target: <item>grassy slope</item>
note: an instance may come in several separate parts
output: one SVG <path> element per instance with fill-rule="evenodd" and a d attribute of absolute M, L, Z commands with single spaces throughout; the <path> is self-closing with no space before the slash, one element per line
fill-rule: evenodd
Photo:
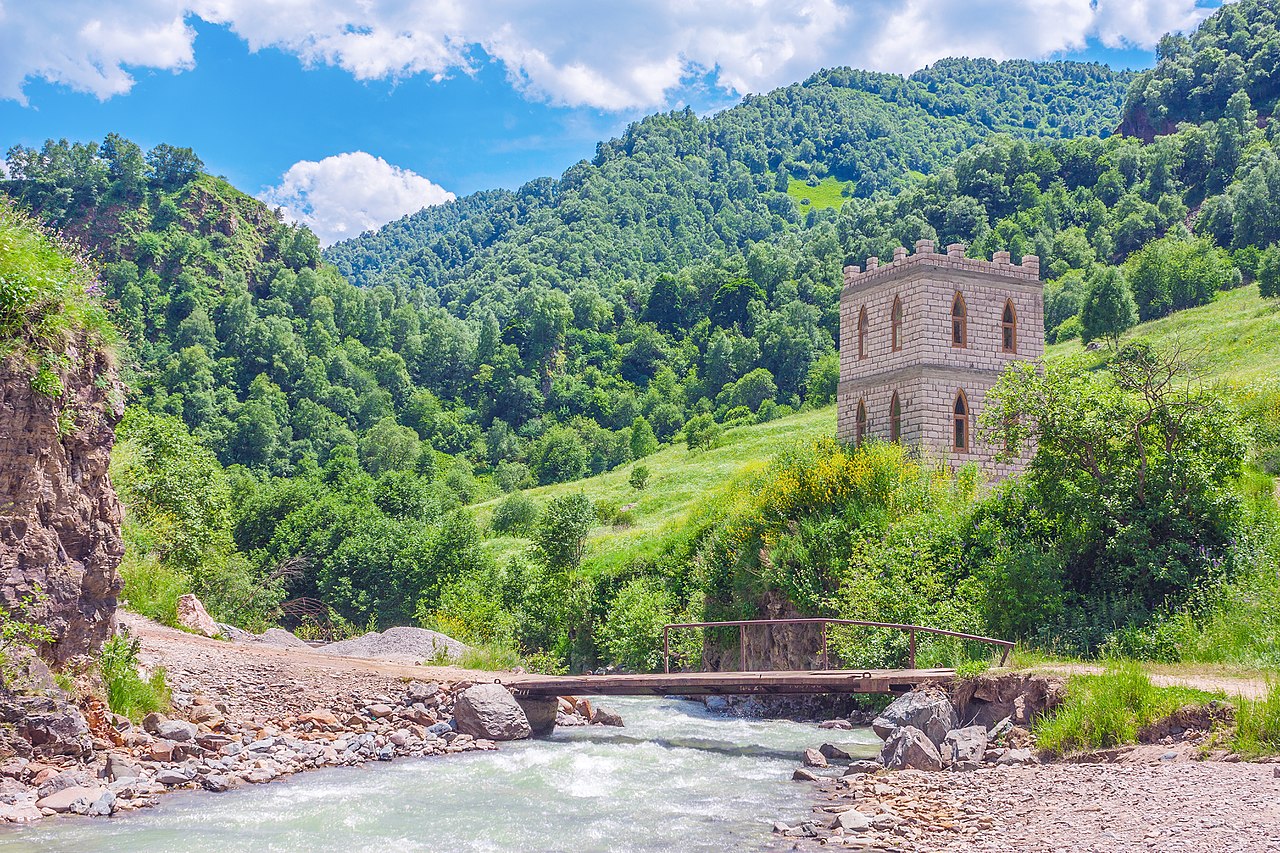
<path fill-rule="evenodd" d="M 827 208 L 840 209 L 847 199 L 843 192 L 847 186 L 852 192 L 853 186 L 852 182 L 841 182 L 831 177 L 826 177 L 816 186 L 809 186 L 805 180 L 791 179 L 788 184 L 787 194 L 791 197 L 801 211 L 806 212 L 811 209 L 822 209 Z M 808 199 L 809 204 L 804 204 L 803 199 Z"/>
<path fill-rule="evenodd" d="M 834 406 L 764 424 L 730 429 L 715 450 L 691 455 L 682 443 L 669 446 L 642 461 L 652 472 L 648 488 L 640 493 L 628 486 L 631 465 L 586 480 L 532 489 L 528 493 L 542 504 L 552 497 L 582 490 L 594 501 L 607 500 L 622 506 L 635 502 L 632 527 L 595 529 L 589 541 L 587 563 L 600 572 L 622 566 L 632 560 L 659 553 L 663 539 L 677 534 L 713 501 L 731 500 L 723 486 L 753 469 L 765 466 L 780 450 L 835 432 Z M 1144 336 L 1163 347 L 1177 342 L 1199 353 L 1209 375 L 1236 384 L 1265 381 L 1280 375 L 1280 300 L 1263 300 L 1253 285 L 1222 293 L 1213 303 L 1139 326 L 1128 337 Z M 528 541 L 520 537 L 498 536 L 486 541 L 486 547 L 501 560 L 528 548 Z M 1047 358 L 1058 358 L 1081 351 L 1079 340 L 1049 347 Z M 499 499 L 475 506 L 477 520 L 485 528 Z"/>
<path fill-rule="evenodd" d="M 1221 293 L 1211 304 L 1179 312 L 1136 327 L 1125 338 L 1145 337 L 1162 348 L 1178 344 L 1193 354 L 1209 376 L 1235 385 L 1271 380 L 1280 375 L 1280 300 L 1263 300 L 1255 284 Z M 1048 347 L 1047 356 L 1053 358 L 1079 352 L 1081 345 L 1079 339 Z"/>
<path fill-rule="evenodd" d="M 600 571 L 658 551 L 664 536 L 678 534 L 692 514 L 703 508 L 709 499 L 724 499 L 721 486 L 748 471 L 767 464 L 779 451 L 835 432 L 835 407 L 828 407 L 767 423 L 729 429 L 716 449 L 691 454 L 683 444 L 672 444 L 641 461 L 651 472 L 649 484 L 643 492 L 633 489 L 628 482 L 631 464 L 586 480 L 531 489 L 528 494 L 541 503 L 555 496 L 584 491 L 592 501 L 608 500 L 620 505 L 637 504 L 631 512 L 634 522 L 629 528 L 596 528 L 588 543 L 588 562 Z M 491 538 L 485 544 L 500 560 L 529 546 L 526 540 L 508 535 Z M 486 527 L 499 498 L 476 506 L 477 520 Z"/>

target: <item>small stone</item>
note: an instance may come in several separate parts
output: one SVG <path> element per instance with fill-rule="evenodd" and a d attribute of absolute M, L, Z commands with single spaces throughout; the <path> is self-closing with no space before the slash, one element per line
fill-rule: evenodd
<path fill-rule="evenodd" d="M 843 719 L 833 719 L 821 722 L 818 727 L 821 729 L 852 730 L 853 726 L 849 720 Z"/>
<path fill-rule="evenodd" d="M 590 719 L 591 723 L 599 725 L 618 727 L 624 727 L 624 722 L 621 716 L 615 712 L 600 706 L 594 706 Z"/>
<path fill-rule="evenodd" d="M 153 776 L 154 781 L 165 786 L 173 786 L 185 784 L 190 780 L 188 776 L 180 771 L 173 769 L 162 769 Z"/>
<path fill-rule="evenodd" d="M 858 811 L 851 809 L 836 816 L 833 827 L 838 827 L 847 831 L 862 832 L 869 830 L 872 826 L 872 821 L 868 816 Z"/>
<path fill-rule="evenodd" d="M 776 834 L 783 834 L 788 833 L 792 828 L 783 822 L 775 821 L 772 826 L 772 832 Z"/>
<path fill-rule="evenodd" d="M 844 749 L 836 745 L 829 743 L 824 743 L 819 748 L 820 753 L 827 759 L 832 760 L 848 760 L 852 759 L 852 755 Z"/>
<path fill-rule="evenodd" d="M 819 768 L 824 768 L 828 766 L 826 758 L 819 749 L 808 748 L 803 751 L 802 759 L 804 766 Z"/>
<path fill-rule="evenodd" d="M 91 806 L 101 799 L 103 794 L 110 793 L 104 788 L 75 786 L 62 789 L 40 799 L 36 802 L 36 807 L 42 810 L 48 809 L 56 813 L 63 813 L 71 811 L 85 815 Z"/>
<path fill-rule="evenodd" d="M 878 772 L 884 768 L 882 764 L 876 761 L 864 760 L 859 760 L 849 764 L 843 775 L 848 776 L 871 774 Z"/>
<path fill-rule="evenodd" d="M 393 711 L 392 706 L 381 703 L 377 703 L 367 706 L 365 709 L 368 714 L 376 719 L 381 719 L 390 716 Z"/>
<path fill-rule="evenodd" d="M 805 768 L 798 768 L 793 772 L 792 781 L 800 781 L 817 782 L 819 777 L 811 771 Z"/>
<path fill-rule="evenodd" d="M 197 732 L 197 727 L 190 722 L 179 720 L 165 720 L 158 723 L 154 735 L 175 742 L 185 743 L 195 739 Z"/>

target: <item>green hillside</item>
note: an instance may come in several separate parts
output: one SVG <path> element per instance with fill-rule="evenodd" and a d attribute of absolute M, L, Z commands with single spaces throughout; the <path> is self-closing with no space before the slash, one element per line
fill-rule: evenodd
<path fill-rule="evenodd" d="M 1275 384 L 1280 378 L 1280 300 L 1260 298 L 1256 284 L 1221 292 L 1209 304 L 1177 312 L 1157 320 L 1138 325 L 1125 335 L 1125 339 L 1145 338 L 1164 350 L 1179 346 L 1200 366 L 1208 377 L 1235 385 L 1256 384 Z M 1079 352 L 1082 345 L 1077 339 L 1048 347 L 1046 355 L 1051 359 Z"/>
<path fill-rule="evenodd" d="M 682 444 L 673 444 L 639 461 L 652 472 L 646 489 L 638 490 L 629 485 L 630 466 L 580 481 L 526 490 L 526 494 L 540 502 L 582 491 L 593 501 L 606 501 L 618 507 L 629 507 L 626 525 L 596 527 L 588 537 L 589 565 L 598 569 L 624 568 L 633 561 L 658 554 L 669 545 L 663 540 L 687 534 L 692 518 L 734 499 L 725 486 L 763 467 L 779 453 L 835 433 L 835 407 L 826 407 L 764 423 L 727 429 L 717 447 L 692 453 Z M 514 536 L 496 536 L 486 539 L 485 549 L 501 562 L 528 550 L 529 540 Z M 476 505 L 473 511 L 481 527 L 487 527 L 500 498 Z"/>

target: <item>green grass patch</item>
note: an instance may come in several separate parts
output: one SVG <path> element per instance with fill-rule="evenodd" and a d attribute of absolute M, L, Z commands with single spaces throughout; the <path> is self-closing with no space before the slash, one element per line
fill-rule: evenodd
<path fill-rule="evenodd" d="M 830 177 L 822 179 L 816 186 L 810 186 L 805 180 L 789 179 L 787 193 L 802 211 L 813 209 L 840 209 L 853 194 L 855 187 L 854 182 L 842 182 Z"/>
<path fill-rule="evenodd" d="M 99 668 L 106 687 L 108 705 L 113 712 L 128 717 L 136 722 L 149 713 L 168 709 L 171 700 L 163 668 L 157 668 L 148 679 L 143 679 L 139 673 L 138 662 L 139 641 L 130 639 L 122 635 L 116 635 L 103 645 L 99 660 Z"/>
<path fill-rule="evenodd" d="M 1280 684 L 1271 683 L 1267 697 L 1260 700 L 1246 700 L 1238 703 L 1236 718 L 1236 730 L 1232 743 L 1235 752 L 1246 758 L 1251 758 L 1280 753 Z"/>
<path fill-rule="evenodd" d="M 1182 687 L 1156 687 L 1138 663 L 1127 661 L 1112 664 L 1104 674 L 1072 676 L 1068 682 L 1065 703 L 1051 716 L 1042 717 L 1034 727 L 1038 747 L 1054 755 L 1108 748 L 1136 742 L 1139 731 L 1187 705 L 1201 705 L 1213 700 L 1222 700 L 1224 695 Z"/>
<path fill-rule="evenodd" d="M 495 644 L 485 644 L 469 648 L 463 652 L 456 664 L 462 668 L 486 671 L 510 671 L 521 664 L 521 659 L 516 651 L 507 647 Z"/>

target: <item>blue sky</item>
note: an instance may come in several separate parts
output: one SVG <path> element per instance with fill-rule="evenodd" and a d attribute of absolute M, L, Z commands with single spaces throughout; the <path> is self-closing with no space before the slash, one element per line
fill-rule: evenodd
<path fill-rule="evenodd" d="M 1194 0 L 813 0 L 763 0 L 743 8 L 695 0 L 618 1 L 609 8 L 563 0 L 534 4 L 506 3 L 477 16 L 482 0 L 377 0 L 354 11 L 329 0 L 290 5 L 286 0 L 95 0 L 63 0 L 58 4 L 36 4 L 0 19 L 0 145 L 39 145 L 48 137 L 97 141 L 113 130 L 147 147 L 162 142 L 193 147 L 212 171 L 313 225 L 327 243 L 421 207 L 485 187 L 513 187 L 540 175 L 557 175 L 627 123 L 654 110 L 692 105 L 702 113 L 733 104 L 741 94 L 800 80 L 821 66 L 846 65 L 905 73 L 944 55 L 1088 59 L 1130 68 L 1152 65 L 1154 41 L 1164 30 L 1192 26 L 1205 12 Z"/>

